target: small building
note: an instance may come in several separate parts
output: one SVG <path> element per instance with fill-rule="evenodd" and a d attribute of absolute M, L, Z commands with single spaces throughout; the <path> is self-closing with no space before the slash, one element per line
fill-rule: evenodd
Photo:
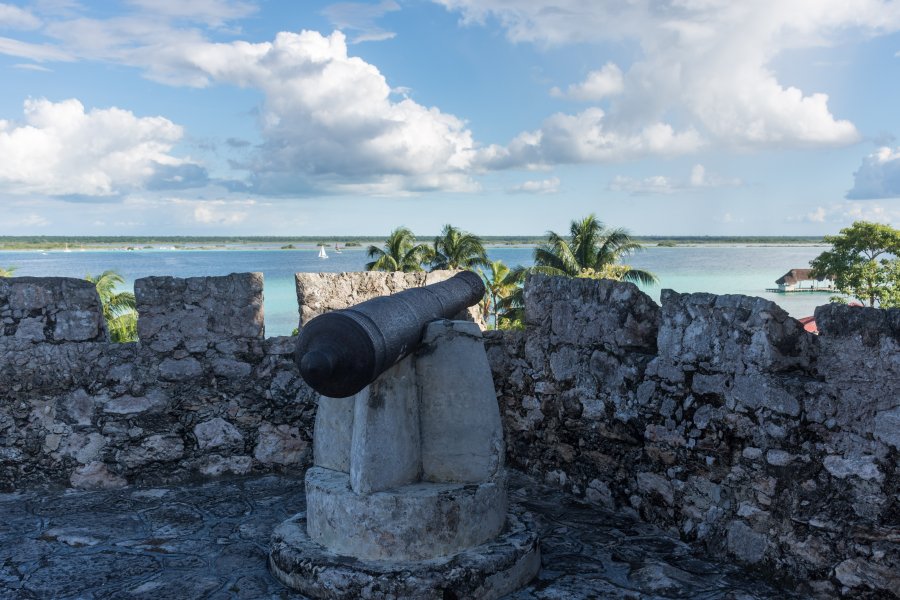
<path fill-rule="evenodd" d="M 834 287 L 832 281 L 824 277 L 815 278 L 811 276 L 811 269 L 805 268 L 796 268 L 789 271 L 775 282 L 779 287 L 770 291 L 780 292 L 821 291 L 833 291 Z"/>

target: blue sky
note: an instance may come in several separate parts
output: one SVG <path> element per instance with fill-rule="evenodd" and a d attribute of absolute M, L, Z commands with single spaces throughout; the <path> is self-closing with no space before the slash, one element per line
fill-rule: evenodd
<path fill-rule="evenodd" d="M 382 235 L 403 224 L 425 238 L 448 222 L 483 235 L 538 234 L 566 229 L 570 220 L 593 212 L 603 221 L 645 235 L 815 235 L 833 233 L 857 219 L 900 222 L 900 2 L 875 0 L 684 0 L 621 2 L 570 0 L 388 0 L 355 3 L 224 0 L 131 0 L 123 2 L 32 1 L 0 4 L 0 235 L 234 235 Z"/>

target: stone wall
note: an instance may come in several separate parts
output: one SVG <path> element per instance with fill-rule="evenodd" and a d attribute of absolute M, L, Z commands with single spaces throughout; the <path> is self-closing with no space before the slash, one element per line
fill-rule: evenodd
<path fill-rule="evenodd" d="M 261 274 L 245 274 L 222 277 L 187 278 L 153 277 L 137 280 L 135 290 L 139 313 L 139 343 L 117 344 L 107 343 L 97 295 L 90 282 L 61 278 L 0 278 L 0 491 L 42 483 L 67 484 L 77 487 L 102 487 L 175 481 L 225 473 L 242 474 L 287 468 L 301 470 L 309 463 L 315 397 L 298 376 L 291 357 L 294 346 L 290 337 L 264 338 Z"/>
<path fill-rule="evenodd" d="M 508 463 L 602 506 L 627 510 L 773 577 L 793 581 L 804 590 L 828 596 L 888 597 L 900 588 L 900 312 L 830 305 L 816 311 L 820 336 L 808 334 L 776 304 L 752 297 L 663 292 L 661 308 L 631 284 L 534 276 L 526 283 L 526 332 L 486 332 L 486 340 L 505 429 Z M 163 483 L 216 475 L 304 469 L 309 465 L 315 396 L 299 378 L 292 360 L 292 337 L 264 338 L 260 274 L 204 278 L 151 277 L 136 282 L 140 343 L 108 343 L 96 293 L 87 281 L 57 278 L 0 278 L 0 491 L 47 483 L 91 487 Z M 304 317 L 423 283 L 421 274 L 298 274 L 298 294 Z"/>
<path fill-rule="evenodd" d="M 535 276 L 526 285 L 526 332 L 489 332 L 489 352 L 505 425 L 509 463 L 602 506 L 627 509 L 688 539 L 704 540 L 708 546 L 772 577 L 791 581 L 810 593 L 886 597 L 900 589 L 900 466 L 900 310 L 880 310 L 831 305 L 816 310 L 821 336 L 811 335 L 774 303 L 759 298 L 663 292 L 660 308 L 632 284 Z"/>

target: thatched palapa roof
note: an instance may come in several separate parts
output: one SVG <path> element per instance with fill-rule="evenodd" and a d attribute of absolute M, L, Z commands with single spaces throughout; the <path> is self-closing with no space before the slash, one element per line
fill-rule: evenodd
<path fill-rule="evenodd" d="M 777 285 L 794 285 L 802 281 L 812 280 L 814 279 L 820 281 L 824 280 L 826 277 L 817 277 L 815 278 L 811 276 L 811 269 L 807 268 L 796 268 L 789 271 L 775 282 Z"/>

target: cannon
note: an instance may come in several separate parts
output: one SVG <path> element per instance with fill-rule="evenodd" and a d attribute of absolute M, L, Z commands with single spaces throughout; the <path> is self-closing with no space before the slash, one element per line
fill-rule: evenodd
<path fill-rule="evenodd" d="M 418 348 L 427 323 L 439 319 L 449 319 L 468 307 L 478 303 L 484 295 L 485 287 L 480 277 L 469 271 L 463 271 L 442 282 L 407 290 L 388 296 L 374 298 L 347 309 L 330 312 L 316 317 L 303 327 L 300 333 L 294 357 L 303 378 L 309 386 L 324 396 L 342 398 L 354 395 L 376 379 L 381 373 Z"/>

